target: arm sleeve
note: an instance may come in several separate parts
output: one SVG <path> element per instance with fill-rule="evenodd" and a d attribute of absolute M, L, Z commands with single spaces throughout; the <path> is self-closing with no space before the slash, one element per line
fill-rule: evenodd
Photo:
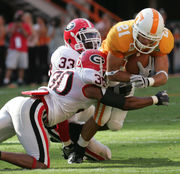
<path fill-rule="evenodd" d="M 124 95 L 114 93 L 114 88 L 112 87 L 108 87 L 110 88 L 107 88 L 105 93 L 101 99 L 100 102 L 104 104 L 105 105 L 106 105 L 117 108 L 122 109 L 123 109 L 125 103 L 125 99 Z"/>

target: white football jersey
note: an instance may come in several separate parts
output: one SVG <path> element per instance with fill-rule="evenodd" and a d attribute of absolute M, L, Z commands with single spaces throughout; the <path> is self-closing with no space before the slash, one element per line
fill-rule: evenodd
<path fill-rule="evenodd" d="M 76 51 L 69 47 L 65 46 L 61 46 L 57 48 L 54 52 L 51 57 L 51 70 L 49 72 L 49 76 L 51 76 L 51 74 L 52 74 L 57 70 L 69 69 L 74 68 L 75 65 L 78 58 L 80 54 Z"/>
<path fill-rule="evenodd" d="M 47 103 L 49 111 L 48 114 L 48 119 L 49 125 L 47 126 L 52 126 L 58 123 L 70 118 L 71 117 L 76 113 L 87 108 L 91 105 L 97 103 L 97 100 L 87 98 L 84 94 L 84 87 L 89 84 L 95 84 L 99 83 L 98 79 L 100 75 L 97 71 L 89 69 L 73 68 L 75 69 L 60 71 L 62 70 L 58 70 L 54 72 L 51 76 L 49 81 L 48 86 L 49 95 L 44 96 Z"/>

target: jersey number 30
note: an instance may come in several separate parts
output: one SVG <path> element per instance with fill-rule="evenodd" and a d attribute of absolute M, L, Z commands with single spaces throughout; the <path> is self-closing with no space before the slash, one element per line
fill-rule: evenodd
<path fill-rule="evenodd" d="M 72 85 L 74 73 L 70 71 L 66 71 L 64 74 L 62 71 L 56 71 L 53 75 L 53 76 L 49 84 L 49 88 L 50 88 L 58 94 L 61 95 L 66 95 L 70 92 Z"/>

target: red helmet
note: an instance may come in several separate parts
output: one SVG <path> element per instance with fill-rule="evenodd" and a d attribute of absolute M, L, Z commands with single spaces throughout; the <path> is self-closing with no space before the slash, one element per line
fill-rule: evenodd
<path fill-rule="evenodd" d="M 78 18 L 73 20 L 67 25 L 67 26 L 64 32 L 64 40 L 66 45 L 79 52 L 85 51 L 87 49 L 96 49 L 100 47 L 101 43 L 101 37 L 99 32 L 95 29 L 93 24 L 91 22 L 86 19 L 82 18 Z"/>
<path fill-rule="evenodd" d="M 92 69 L 102 73 L 102 76 L 103 74 L 106 70 L 106 54 L 105 54 L 98 50 L 90 49 L 85 51 L 79 56 L 79 57 L 77 61 L 76 67 Z"/>

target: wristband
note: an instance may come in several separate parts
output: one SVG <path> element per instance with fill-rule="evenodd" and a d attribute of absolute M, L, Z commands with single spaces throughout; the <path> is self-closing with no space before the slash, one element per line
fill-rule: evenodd
<path fill-rule="evenodd" d="M 153 104 L 157 104 L 158 103 L 158 99 L 157 96 L 151 96 L 152 100 L 153 100 Z"/>
<path fill-rule="evenodd" d="M 168 74 L 163 70 L 160 71 L 155 74 L 157 75 L 161 73 L 165 73 L 164 74 L 168 80 Z"/>
<path fill-rule="evenodd" d="M 116 70 L 114 71 L 107 72 L 107 70 L 105 74 L 108 76 L 111 76 L 115 74 L 121 70 Z"/>
<path fill-rule="evenodd" d="M 150 77 L 149 79 L 148 77 L 149 85 L 149 86 L 153 86 L 155 81 L 154 78 Z"/>

